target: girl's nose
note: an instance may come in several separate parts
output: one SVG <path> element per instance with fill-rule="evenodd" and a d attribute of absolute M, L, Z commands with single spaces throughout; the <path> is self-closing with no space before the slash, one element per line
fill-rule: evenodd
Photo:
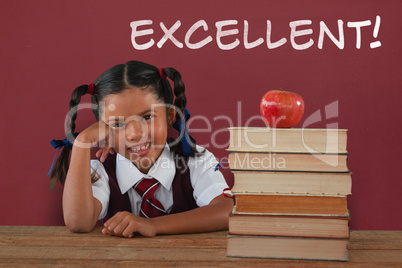
<path fill-rule="evenodd" d="M 127 141 L 132 142 L 138 143 L 139 142 L 143 139 L 146 133 L 146 128 L 147 126 L 135 120 L 133 120 L 127 123 L 125 133 Z"/>

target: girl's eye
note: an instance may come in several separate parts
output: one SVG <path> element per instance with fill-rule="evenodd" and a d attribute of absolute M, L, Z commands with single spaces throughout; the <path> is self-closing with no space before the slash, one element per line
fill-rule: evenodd
<path fill-rule="evenodd" d="M 118 123 L 113 123 L 111 126 L 111 127 L 116 128 L 121 128 L 125 126 L 125 124 L 124 123 L 116 122 Z"/>
<path fill-rule="evenodd" d="M 151 115 L 146 115 L 142 118 L 145 120 L 149 120 L 155 116 Z"/>

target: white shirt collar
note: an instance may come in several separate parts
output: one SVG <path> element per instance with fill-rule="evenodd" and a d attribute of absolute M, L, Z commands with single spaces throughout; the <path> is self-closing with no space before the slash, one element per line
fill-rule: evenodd
<path fill-rule="evenodd" d="M 117 154 L 116 161 L 116 176 L 119 187 L 122 194 L 124 194 L 131 188 L 140 180 L 145 177 L 149 178 L 151 177 L 157 179 L 161 184 L 165 188 L 170 191 L 175 174 L 176 170 L 175 159 L 169 148 L 166 143 L 165 146 L 161 154 L 156 161 L 147 174 L 143 174 L 130 160 L 119 154 Z"/>

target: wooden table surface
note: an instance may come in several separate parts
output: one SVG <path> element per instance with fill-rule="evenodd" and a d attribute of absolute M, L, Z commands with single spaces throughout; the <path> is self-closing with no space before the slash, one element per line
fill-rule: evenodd
<path fill-rule="evenodd" d="M 125 266 L 129 267 L 138 266 L 150 267 L 167 266 L 189 266 L 194 267 L 201 266 L 248 267 L 252 266 L 277 267 L 341 267 L 345 266 L 364 267 L 402 267 L 402 231 L 352 231 L 348 247 L 349 251 L 349 262 L 289 260 L 238 258 L 226 257 L 227 235 L 226 231 L 199 234 L 169 235 L 159 236 L 151 238 L 137 237 L 130 239 L 102 235 L 100 227 L 95 228 L 91 233 L 83 234 L 70 233 L 65 227 L 29 226 L 0 226 L 0 267 L 68 267 L 72 266 L 85 267 L 102 267 L 106 266 L 117 267 Z"/>

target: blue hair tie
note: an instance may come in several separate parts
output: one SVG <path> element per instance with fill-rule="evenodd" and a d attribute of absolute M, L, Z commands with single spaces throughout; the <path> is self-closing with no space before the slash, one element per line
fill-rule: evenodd
<path fill-rule="evenodd" d="M 71 150 L 72 148 L 72 142 L 66 138 L 62 139 L 64 140 L 57 140 L 53 139 L 50 143 L 52 146 L 52 147 L 56 149 L 57 147 L 57 150 L 55 154 L 49 171 L 47 175 L 49 177 L 53 168 L 55 160 L 56 157 L 58 152 L 62 147 L 66 147 Z M 75 139 L 77 137 L 79 133 L 75 133 L 74 136 Z"/>
<path fill-rule="evenodd" d="M 184 120 L 180 119 L 178 119 L 174 122 L 173 127 L 175 129 L 179 132 L 179 136 L 181 136 L 181 141 L 184 155 L 187 156 L 193 156 L 192 151 L 191 153 L 190 141 L 195 145 L 193 146 L 197 145 L 195 141 L 189 134 L 186 124 L 187 121 L 191 116 L 188 110 L 186 109 L 185 108 L 184 115 Z"/>
<path fill-rule="evenodd" d="M 224 161 L 219 163 L 215 166 L 214 170 L 215 172 L 219 170 L 220 167 L 222 167 L 222 164 L 227 163 L 228 163 L 228 161 Z"/>

